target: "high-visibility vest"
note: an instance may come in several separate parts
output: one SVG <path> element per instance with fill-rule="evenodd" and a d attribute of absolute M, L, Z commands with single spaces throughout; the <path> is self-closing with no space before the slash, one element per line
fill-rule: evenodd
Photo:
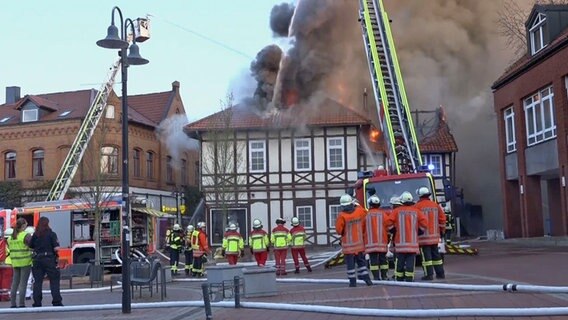
<path fill-rule="evenodd" d="M 390 213 L 390 210 L 379 208 L 371 208 L 368 212 L 366 216 L 366 232 L 365 251 L 366 253 L 377 252 L 387 252 L 388 248 L 388 232 L 385 226 L 385 222 L 388 217 Z"/>
<path fill-rule="evenodd" d="M 364 241 L 366 234 L 366 221 L 365 223 L 366 210 L 360 206 L 355 206 L 354 211 L 350 213 L 341 211 L 336 222 L 336 232 L 341 235 L 341 240 L 342 252 L 345 254 L 357 254 L 365 251 Z"/>
<path fill-rule="evenodd" d="M 279 225 L 272 230 L 271 238 L 271 242 L 273 245 L 275 250 L 276 249 L 287 249 L 288 246 L 291 240 L 291 237 L 289 231 L 286 227 Z"/>
<path fill-rule="evenodd" d="M 251 233 L 249 240 L 249 244 L 253 251 L 254 252 L 261 252 L 266 251 L 267 247 L 268 249 L 269 241 L 268 234 L 263 230 L 253 230 Z"/>
<path fill-rule="evenodd" d="M 395 209 L 392 214 L 387 223 L 387 226 L 392 226 L 396 227 L 396 234 L 394 239 L 394 243 L 397 253 L 419 253 L 418 234 L 418 229 L 421 228 L 425 229 L 427 226 L 427 220 L 423 213 L 418 209 L 413 206 L 404 205 Z"/>
<path fill-rule="evenodd" d="M 170 246 L 171 249 L 175 250 L 179 250 L 182 248 L 183 242 L 183 236 L 181 232 L 177 231 L 172 231 L 174 232 L 170 232 L 169 236 L 169 240 L 168 242 Z"/>
<path fill-rule="evenodd" d="M 305 246 L 305 242 L 306 236 L 305 229 L 303 226 L 297 225 L 299 226 L 295 226 L 290 230 L 291 238 L 291 247 L 294 248 L 304 248 Z"/>
<path fill-rule="evenodd" d="M 244 249 L 244 242 L 242 236 L 236 231 L 227 231 L 224 236 L 222 246 L 224 250 L 225 248 L 225 254 L 237 254 L 242 250 Z"/>
<path fill-rule="evenodd" d="M 198 230 L 194 230 L 191 235 L 191 241 L 190 239 L 192 250 L 193 248 L 193 255 L 197 257 L 203 256 L 204 252 L 201 248 L 199 237 L 200 231 Z"/>
<path fill-rule="evenodd" d="M 416 204 L 416 208 L 420 209 L 426 217 L 428 225 L 426 229 L 423 234 L 419 236 L 418 240 L 420 245 L 437 245 L 441 238 L 440 229 L 445 230 L 446 220 L 445 214 L 440 205 L 429 199 L 420 199 Z"/>
<path fill-rule="evenodd" d="M 13 267 L 24 267 L 32 265 L 32 252 L 30 248 L 25 244 L 24 239 L 28 234 L 22 231 L 18 234 L 16 239 L 14 239 L 10 236 L 8 239 L 8 246 L 10 249 L 10 254 L 11 262 Z"/>

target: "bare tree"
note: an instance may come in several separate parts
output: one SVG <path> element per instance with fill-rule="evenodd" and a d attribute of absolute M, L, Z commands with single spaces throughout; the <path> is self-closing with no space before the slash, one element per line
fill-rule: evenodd
<path fill-rule="evenodd" d="M 227 223 L 228 208 L 232 205 L 238 203 L 241 190 L 246 182 L 246 176 L 238 173 L 246 170 L 243 167 L 245 158 L 244 154 L 245 148 L 245 142 L 239 142 L 236 131 L 231 127 L 233 117 L 234 99 L 232 94 L 228 94 L 225 101 L 221 101 L 221 109 L 219 116 L 221 123 L 221 127 L 208 132 L 204 142 L 203 155 L 203 190 L 209 201 L 214 203 L 223 210 L 224 219 L 224 223 Z"/>
<path fill-rule="evenodd" d="M 514 50 L 515 55 L 522 56 L 526 51 L 527 43 L 525 23 L 532 6 L 522 6 L 518 0 L 505 0 L 499 14 L 498 24 L 499 32 L 506 40 L 508 47 Z M 532 4 L 567 4 L 568 0 L 534 0 Z"/>

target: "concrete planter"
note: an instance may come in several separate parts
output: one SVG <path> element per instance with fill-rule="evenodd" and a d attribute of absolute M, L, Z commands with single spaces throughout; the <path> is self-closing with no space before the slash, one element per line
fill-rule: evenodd
<path fill-rule="evenodd" d="M 276 284 L 276 277 L 275 268 L 271 267 L 248 267 L 242 269 L 244 280 L 244 293 L 246 298 L 254 297 L 267 296 L 273 296 L 278 294 Z"/>
<path fill-rule="evenodd" d="M 243 275 L 243 270 L 242 266 L 234 265 L 217 265 L 213 266 L 209 266 L 206 268 L 207 276 L 207 283 L 211 285 L 211 284 L 216 285 L 220 285 L 224 282 L 228 282 L 232 286 L 234 279 L 234 277 L 237 276 L 242 279 Z"/>

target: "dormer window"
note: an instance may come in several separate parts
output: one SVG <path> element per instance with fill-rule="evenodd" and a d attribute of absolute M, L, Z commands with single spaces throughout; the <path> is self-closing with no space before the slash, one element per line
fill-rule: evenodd
<path fill-rule="evenodd" d="M 115 117 L 115 107 L 112 105 L 107 105 L 106 109 L 105 118 L 110 119 L 114 119 Z"/>
<path fill-rule="evenodd" d="M 39 109 L 36 108 L 32 109 L 22 110 L 22 122 L 33 122 L 38 121 L 38 110 Z"/>
<path fill-rule="evenodd" d="M 542 50 L 547 44 L 548 30 L 547 28 L 546 17 L 543 13 L 538 13 L 531 26 L 529 30 L 529 34 L 531 51 L 531 55 L 535 54 Z"/>

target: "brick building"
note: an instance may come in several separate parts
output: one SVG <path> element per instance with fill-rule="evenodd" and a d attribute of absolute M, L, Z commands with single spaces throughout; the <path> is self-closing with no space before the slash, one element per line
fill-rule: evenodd
<path fill-rule="evenodd" d="M 13 181 L 21 183 L 23 191 L 22 202 L 44 200 L 51 182 L 55 179 L 74 140 L 83 119 L 97 94 L 96 90 L 89 90 L 20 96 L 20 87 L 7 87 L 6 92 L 6 102 L 0 106 L 0 181 Z M 129 96 L 129 164 L 130 190 L 133 194 L 145 196 L 153 207 L 160 210 L 164 207 L 175 207 L 180 200 L 172 191 L 179 191 L 183 186 L 195 184 L 197 151 L 182 150 L 175 160 L 171 149 L 158 139 L 156 132 L 162 122 L 176 116 L 185 118 L 185 111 L 179 91 L 179 82 L 174 81 L 171 91 Z M 121 99 L 112 91 L 108 99 L 106 109 L 89 144 L 68 193 L 81 192 L 100 184 L 110 192 L 120 192 L 121 180 L 121 138 L 122 134 L 121 119 Z"/>
<path fill-rule="evenodd" d="M 567 150 L 568 72 L 568 5 L 535 5 L 526 22 L 527 51 L 525 55 L 508 68 L 505 72 L 492 86 L 494 93 L 494 107 L 498 117 L 498 135 L 499 139 L 501 178 L 502 183 L 505 233 L 506 237 L 534 237 L 548 234 L 556 236 L 568 235 L 568 199 L 566 189 L 566 179 L 568 160 Z"/>

